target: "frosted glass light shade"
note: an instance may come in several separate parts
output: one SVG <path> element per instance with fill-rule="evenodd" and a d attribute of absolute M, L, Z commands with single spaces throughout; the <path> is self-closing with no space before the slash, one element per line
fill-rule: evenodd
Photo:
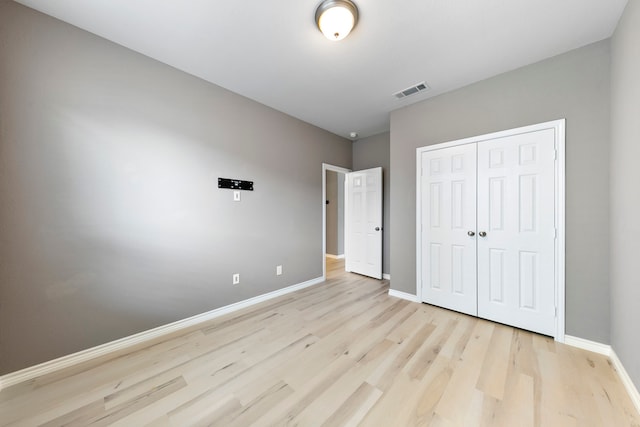
<path fill-rule="evenodd" d="M 355 4 L 348 0 L 326 0 L 321 3 L 316 12 L 316 20 L 318 27 L 328 40 L 337 41 L 344 39 L 351 31 L 357 22 L 358 13 Z"/>

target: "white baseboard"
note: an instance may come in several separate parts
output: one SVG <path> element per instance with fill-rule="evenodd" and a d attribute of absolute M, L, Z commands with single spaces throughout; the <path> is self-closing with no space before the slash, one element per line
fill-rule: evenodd
<path fill-rule="evenodd" d="M 640 413 L 640 393 L 638 389 L 631 379 L 619 358 L 613 349 L 610 358 L 614 367 L 617 372 L 629 395 L 637 411 Z"/>
<path fill-rule="evenodd" d="M 174 333 L 224 315 L 286 294 L 324 282 L 324 278 L 320 277 L 311 280 L 261 295 L 222 307 L 210 311 L 126 337 L 68 355 L 14 372 L 0 376 L 0 390 L 17 384 L 26 381 L 103 356 Z"/>
<path fill-rule="evenodd" d="M 345 257 L 345 255 L 344 254 L 338 255 L 329 254 L 325 254 L 326 257 L 332 259 L 344 259 Z"/>
<path fill-rule="evenodd" d="M 600 354 L 611 357 L 613 351 L 610 345 L 608 345 L 588 340 L 568 335 L 565 335 L 565 339 L 564 343 L 571 346 Z"/>
<path fill-rule="evenodd" d="M 390 274 L 383 273 L 383 279 L 389 280 L 390 282 L 391 278 Z"/>
<path fill-rule="evenodd" d="M 565 344 L 586 350 L 605 355 L 611 360 L 612 364 L 625 388 L 637 411 L 640 412 L 640 393 L 628 374 L 624 366 L 611 346 L 604 344 L 588 340 L 567 335 L 565 335 Z"/>
<path fill-rule="evenodd" d="M 417 296 L 412 294 L 407 293 L 400 291 L 389 289 L 388 294 L 393 297 L 404 299 L 413 302 L 420 302 Z"/>

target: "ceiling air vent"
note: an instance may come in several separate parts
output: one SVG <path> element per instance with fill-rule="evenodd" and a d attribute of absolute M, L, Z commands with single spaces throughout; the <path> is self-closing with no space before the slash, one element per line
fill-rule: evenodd
<path fill-rule="evenodd" d="M 394 94 L 395 99 L 402 99 L 409 96 L 413 95 L 417 93 L 425 91 L 430 89 L 428 85 L 424 82 L 422 82 L 410 87 L 409 87 Z"/>

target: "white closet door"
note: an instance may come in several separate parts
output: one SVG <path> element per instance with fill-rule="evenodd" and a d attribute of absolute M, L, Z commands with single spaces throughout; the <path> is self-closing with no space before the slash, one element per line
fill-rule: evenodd
<path fill-rule="evenodd" d="M 480 142 L 478 148 L 478 316 L 547 335 L 555 335 L 555 291 L 554 276 L 555 242 L 554 203 L 555 195 L 554 170 L 556 158 L 554 129 L 548 129 Z"/>
<path fill-rule="evenodd" d="M 421 235 L 422 273 L 422 300 L 428 303 L 473 315 L 477 315 L 476 246 L 476 149 L 475 143 L 421 153 L 421 202 L 422 230 Z"/>

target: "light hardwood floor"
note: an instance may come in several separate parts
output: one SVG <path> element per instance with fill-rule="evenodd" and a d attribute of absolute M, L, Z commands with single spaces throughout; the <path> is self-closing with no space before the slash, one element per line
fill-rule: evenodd
<path fill-rule="evenodd" d="M 166 426 L 259 426 L 282 425 L 317 426 L 607 426 L 639 426 L 640 419 L 609 361 L 603 356 L 555 343 L 552 339 L 457 313 L 387 296 L 388 283 L 342 272 L 343 262 L 328 260 L 328 282 L 221 317 L 192 330 L 115 358 L 45 376 L 0 392 L 0 425 L 51 426 L 69 425 Z"/>

